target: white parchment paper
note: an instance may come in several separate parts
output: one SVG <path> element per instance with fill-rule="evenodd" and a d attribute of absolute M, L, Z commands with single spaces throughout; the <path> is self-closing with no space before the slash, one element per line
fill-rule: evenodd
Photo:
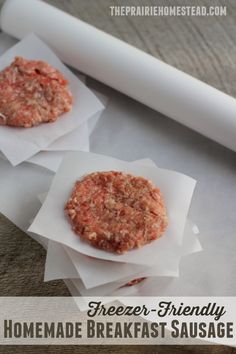
<path fill-rule="evenodd" d="M 183 244 L 181 248 L 181 254 L 179 254 L 179 258 L 175 258 L 175 262 L 166 260 L 165 267 L 157 265 L 151 268 L 140 265 L 114 262 L 90 258 L 72 250 L 53 241 L 49 241 L 49 244 L 45 268 L 45 281 L 59 279 L 80 278 L 87 289 L 123 279 L 128 279 L 132 280 L 136 277 L 143 277 L 166 276 L 179 277 L 179 262 L 182 257 L 202 250 L 201 245 L 193 229 L 194 223 L 187 221 L 185 229 Z M 60 260 L 64 257 L 62 261 L 63 266 L 61 266 Z M 63 247 L 66 252 L 66 254 L 61 250 Z"/>
<path fill-rule="evenodd" d="M 69 256 L 66 253 L 61 245 L 55 242 L 51 241 L 48 244 L 47 254 L 46 263 L 45 261 L 44 281 L 56 280 L 57 279 L 78 278 L 78 273 L 76 269 L 71 261 Z M 68 278 L 68 274 L 69 272 L 69 276 Z"/>
<path fill-rule="evenodd" d="M 94 130 L 98 122 L 100 117 L 108 102 L 108 97 L 94 90 L 90 90 L 97 98 L 103 106 L 103 110 L 99 111 L 90 117 L 86 122 L 82 124 L 76 129 L 69 133 L 64 135 L 45 148 L 46 151 L 79 151 L 77 150 L 88 151 L 82 147 L 85 146 L 89 149 L 89 136 Z M 85 79 L 82 79 L 83 83 L 86 83 Z M 79 79 L 81 76 L 79 74 Z"/>
<path fill-rule="evenodd" d="M 69 151 L 89 151 L 90 149 L 89 137 L 93 132 L 102 114 L 103 110 L 97 113 L 88 119 L 86 123 L 81 124 L 78 128 L 71 132 L 65 135 L 58 139 L 46 148 L 45 151 L 41 151 L 30 158 L 27 161 L 32 163 L 46 168 L 54 172 L 56 172 L 62 161 L 65 153 Z M 107 97 L 96 91 L 92 90 L 96 96 L 102 103 L 104 107 L 107 105 L 108 99 Z M 82 75 L 82 81 L 85 82 L 85 79 Z"/>
<path fill-rule="evenodd" d="M 89 152 L 90 148 L 89 136 L 91 135 L 95 128 L 102 114 L 102 110 L 89 119 L 88 122 L 82 124 L 76 129 L 70 133 L 65 135 L 57 140 L 44 150 L 46 151 L 41 151 L 30 158 L 27 161 L 32 163 L 46 168 L 52 171 L 52 172 L 56 172 L 62 161 L 65 154 L 69 151 L 84 151 Z M 107 100 L 104 96 L 96 94 L 101 100 L 106 105 Z"/>
<path fill-rule="evenodd" d="M 173 277 L 179 277 L 179 262 L 183 256 L 191 253 L 198 252 L 202 250 L 200 243 L 198 239 L 192 230 L 192 224 L 189 220 L 186 224 L 185 233 L 182 247 L 179 249 L 179 253 L 166 259 L 165 263 L 160 263 L 157 258 L 155 266 L 149 267 L 125 263 L 112 262 L 98 259 L 92 259 L 76 252 L 67 247 L 65 249 L 77 271 L 86 288 L 90 288 L 113 281 L 119 280 L 125 278 L 130 280 L 134 277 L 172 276 Z"/>

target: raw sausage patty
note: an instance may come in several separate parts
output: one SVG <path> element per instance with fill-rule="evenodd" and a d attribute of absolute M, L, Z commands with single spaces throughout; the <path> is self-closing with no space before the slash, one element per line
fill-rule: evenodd
<path fill-rule="evenodd" d="M 154 186 L 152 182 L 146 179 L 121 172 L 110 171 L 108 172 L 97 172 L 87 175 L 83 179 L 76 182 L 71 196 L 65 207 L 66 212 L 70 219 L 73 227 L 74 232 L 94 246 L 109 251 L 121 254 L 125 252 L 144 245 L 156 239 L 162 235 L 166 229 L 167 225 L 167 216 L 163 198 L 159 189 Z"/>
<path fill-rule="evenodd" d="M 28 128 L 35 126 L 45 122 L 53 122 L 62 114 L 71 110 L 72 104 L 72 96 L 68 88 L 68 82 L 59 71 L 43 61 L 27 60 L 21 57 L 16 57 L 12 64 L 0 72 L 0 125 L 4 125 Z"/>
<path fill-rule="evenodd" d="M 147 278 L 143 277 L 141 278 L 137 278 L 133 280 L 130 281 L 124 285 L 125 287 L 129 286 L 133 286 L 138 284 Z"/>

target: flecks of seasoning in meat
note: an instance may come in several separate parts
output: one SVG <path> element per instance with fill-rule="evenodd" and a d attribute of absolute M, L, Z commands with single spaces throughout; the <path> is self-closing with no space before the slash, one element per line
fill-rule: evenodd
<path fill-rule="evenodd" d="M 60 72 L 45 62 L 34 60 L 28 60 L 21 57 L 16 57 L 12 64 L 4 69 L 0 74 L 0 125 L 5 125 L 19 127 L 29 128 L 43 123 L 56 121 L 60 115 L 71 110 L 73 101 L 72 95 L 68 87 L 68 82 Z"/>
<path fill-rule="evenodd" d="M 152 182 L 146 179 L 115 171 L 97 172 L 87 175 L 81 180 L 76 182 L 70 198 L 65 207 L 65 210 L 72 224 L 74 232 L 94 246 L 109 251 L 121 254 L 135 248 L 140 247 L 160 237 L 166 230 L 168 222 L 164 200 L 159 189 L 154 186 Z"/>

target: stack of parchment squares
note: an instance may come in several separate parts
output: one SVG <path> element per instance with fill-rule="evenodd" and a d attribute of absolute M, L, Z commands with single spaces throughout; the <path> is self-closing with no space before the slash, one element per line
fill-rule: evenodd
<path fill-rule="evenodd" d="M 201 247 L 197 237 L 198 230 L 195 224 L 186 219 L 195 185 L 195 181 L 191 178 L 176 172 L 158 168 L 149 160 L 142 160 L 134 162 L 127 162 L 96 154 L 83 152 L 73 152 L 65 156 L 50 186 L 48 193 L 42 193 L 37 196 L 43 205 L 34 219 L 28 231 L 34 234 L 35 238 L 41 237 L 49 242 L 45 270 L 45 280 L 62 279 L 69 280 L 68 286 L 72 285 L 82 296 L 95 296 L 136 294 L 147 282 L 152 283 L 153 288 L 158 285 L 158 277 L 178 277 L 181 258 L 188 254 L 200 251 Z M 64 209 L 69 198 L 75 182 L 87 175 L 99 171 L 118 171 L 136 176 L 141 176 L 150 180 L 158 186 L 164 195 L 169 223 L 167 230 L 162 237 L 142 247 L 131 250 L 123 254 L 118 254 L 97 248 L 86 242 L 78 235 L 73 230 Z M 133 280 L 138 279 L 137 284 Z"/>
<path fill-rule="evenodd" d="M 123 161 L 89 152 L 89 136 L 104 108 L 105 97 L 95 94 L 84 85 L 82 81 L 63 65 L 53 52 L 38 38 L 32 34 L 6 51 L 0 58 L 0 71 L 9 65 L 17 55 L 32 60 L 42 60 L 59 69 L 67 79 L 74 99 L 73 109 L 54 123 L 40 125 L 33 128 L 26 129 L 0 126 L 0 148 L 2 155 L 0 159 L 0 193 L 1 197 L 0 212 L 41 244 L 48 250 L 45 268 L 45 281 L 56 279 L 63 279 L 73 295 L 92 296 L 143 294 L 143 290 L 148 288 L 152 294 L 158 293 L 158 277 L 179 277 L 179 266 L 182 258 L 192 253 L 202 251 L 197 237 L 198 231 L 197 226 L 187 218 L 192 197 L 196 182 L 191 178 L 180 173 L 159 168 L 149 159 L 132 162 Z M 168 227 L 161 237 L 139 248 L 135 248 L 123 254 L 118 254 L 94 247 L 74 232 L 65 212 L 65 206 L 72 192 L 75 182 L 87 175 L 98 171 L 117 171 L 150 180 L 163 193 L 168 219 Z M 2 51 L 13 45 L 13 40 L 3 35 L 0 39 L 0 47 Z M 134 279 L 142 280 L 135 284 Z"/>
<path fill-rule="evenodd" d="M 46 167 L 53 171 L 56 171 L 66 151 L 89 151 L 89 137 L 105 107 L 107 99 L 101 94 L 92 92 L 84 83 L 85 79 L 82 75 L 76 75 L 69 70 L 58 58 L 49 47 L 42 42 L 38 37 L 33 34 L 29 35 L 21 41 L 13 45 L 15 40 L 5 34 L 1 34 L 0 39 L 0 72 L 10 65 L 16 57 L 21 57 L 27 60 L 38 60 L 43 61 L 59 71 L 68 82 L 68 86 L 73 98 L 72 108 L 69 112 L 65 113 L 54 122 L 46 124 L 41 124 L 32 128 L 21 128 L 6 126 L 2 126 L 0 130 L 0 148 L 1 156 L 7 160 L 14 166 L 16 166 L 25 161 Z"/>

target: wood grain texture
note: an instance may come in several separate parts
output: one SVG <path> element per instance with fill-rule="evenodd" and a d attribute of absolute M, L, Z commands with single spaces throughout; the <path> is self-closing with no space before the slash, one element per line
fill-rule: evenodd
<path fill-rule="evenodd" d="M 73 346 L 23 346 L 19 347 L 15 346 L 1 347 L 0 345 L 0 353 L 9 354 L 56 354 L 100 354 L 137 354 L 141 353 L 146 354 L 200 354 L 234 354 L 235 350 L 232 348 L 220 346 L 177 346 L 81 346 L 79 347 Z"/>
<path fill-rule="evenodd" d="M 46 1 L 117 37 L 192 75 L 229 94 L 236 97 L 236 4 L 235 0 L 207 0 L 198 0 L 197 5 L 227 5 L 227 17 L 110 17 L 110 6 L 117 5 L 184 5 L 196 5 L 195 0 L 103 0 L 48 0 Z M 64 296 L 70 294 L 62 281 L 55 281 L 48 283 L 43 282 L 44 263 L 46 254 L 42 247 L 26 235 L 4 217 L 0 215 L 0 296 Z M 138 352 L 149 354 L 154 353 L 158 354 L 167 353 L 218 353 L 227 354 L 236 353 L 235 349 L 221 346 L 185 347 L 180 346 L 168 347 L 139 346 L 113 347 L 74 347 L 70 346 L 62 347 L 51 346 L 37 347 L 24 346 L 20 347 L 9 346 L 0 348 L 0 353 L 111 353 L 125 353 L 133 354 Z M 0 6 L 4 1 L 0 0 Z"/>

